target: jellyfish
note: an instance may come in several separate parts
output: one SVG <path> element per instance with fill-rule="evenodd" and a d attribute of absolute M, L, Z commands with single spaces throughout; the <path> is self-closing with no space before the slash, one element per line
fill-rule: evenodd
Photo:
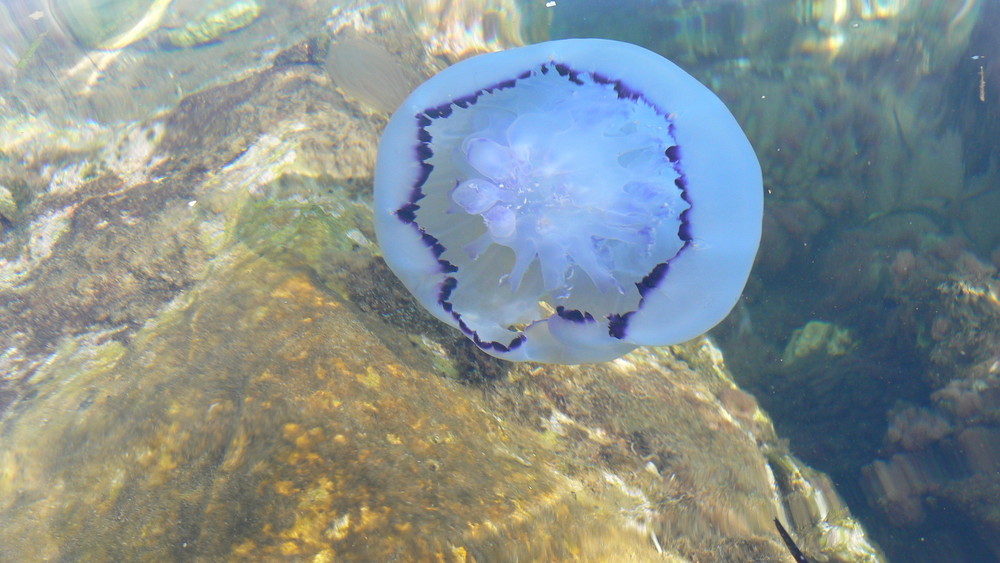
<path fill-rule="evenodd" d="M 738 301 L 754 261 L 761 234 L 763 195 L 760 165 L 747 138 L 722 101 L 696 79 L 660 55 L 628 43 L 598 39 L 571 39 L 547 42 L 474 57 L 451 66 L 417 87 L 393 114 L 380 140 L 375 175 L 375 228 L 383 257 L 396 276 L 431 314 L 462 332 L 486 353 L 506 360 L 574 364 L 612 360 L 639 346 L 668 345 L 698 337 L 722 320 Z"/>

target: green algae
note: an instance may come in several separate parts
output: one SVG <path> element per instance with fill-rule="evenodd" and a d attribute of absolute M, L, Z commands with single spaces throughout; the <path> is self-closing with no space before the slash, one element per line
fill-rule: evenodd
<path fill-rule="evenodd" d="M 260 16 L 261 6 L 254 0 L 242 0 L 233 3 L 226 7 L 209 13 L 200 19 L 189 22 L 179 28 L 166 31 L 165 36 L 167 42 L 176 47 L 194 47 L 216 41 L 224 35 L 248 26 Z"/>
<path fill-rule="evenodd" d="M 272 185 L 261 190 L 273 196 L 263 198 L 249 197 L 237 214 L 230 229 L 232 241 L 244 244 L 252 251 L 290 268 L 307 268 L 317 273 L 329 287 L 344 297 L 350 294 L 343 271 L 353 265 L 359 265 L 364 260 L 371 258 L 374 247 L 358 243 L 360 229 L 370 232 L 371 210 L 365 203 L 347 200 L 338 187 L 325 188 L 315 179 L 294 175 L 285 175 Z M 308 197 L 300 196 L 304 192 L 312 195 Z"/>
<path fill-rule="evenodd" d="M 45 38 L 48 34 L 48 31 L 43 31 L 35 38 L 24 53 L 16 63 L 15 68 L 22 71 L 27 65 L 31 63 L 34 58 L 35 54 Z"/>
<path fill-rule="evenodd" d="M 814 356 L 834 357 L 847 355 L 854 349 L 855 345 L 853 338 L 849 329 L 825 321 L 809 321 L 806 325 L 794 331 L 787 345 L 783 355 L 783 360 L 787 366 Z"/>
<path fill-rule="evenodd" d="M 0 185 L 0 218 L 10 223 L 16 223 L 18 215 L 18 205 L 15 200 L 14 195 L 9 189 L 2 185 Z"/>

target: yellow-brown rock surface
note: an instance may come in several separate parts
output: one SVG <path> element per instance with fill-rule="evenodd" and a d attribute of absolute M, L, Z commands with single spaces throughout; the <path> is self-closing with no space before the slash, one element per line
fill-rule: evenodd
<path fill-rule="evenodd" d="M 498 365 L 507 375 L 490 385 L 470 384 L 442 375 L 443 352 L 414 345 L 403 331 L 318 285 L 310 276 L 246 253 L 219 267 L 208 281 L 173 304 L 125 346 L 114 341 L 81 343 L 61 351 L 33 382 L 38 395 L 17 405 L 4 421 L 0 457 L 0 513 L 4 559 L 171 560 L 190 558 L 324 560 L 442 559 L 447 560 L 642 560 L 659 558 L 658 549 L 677 560 L 781 556 L 770 522 L 778 510 L 758 441 L 770 435 L 753 421 L 755 403 L 718 376 L 699 375 L 667 353 L 642 350 L 610 364 L 576 367 Z"/>

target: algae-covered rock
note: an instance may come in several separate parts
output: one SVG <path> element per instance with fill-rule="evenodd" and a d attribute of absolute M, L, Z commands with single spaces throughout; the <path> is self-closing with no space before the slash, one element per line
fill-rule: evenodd
<path fill-rule="evenodd" d="M 12 223 L 16 221 L 18 207 L 11 191 L 4 186 L 0 185 L 0 225 L 4 222 Z"/>
<path fill-rule="evenodd" d="M 0 511 L 4 556 L 112 560 L 201 558 L 386 560 L 391 559 L 653 560 L 663 554 L 678 561 L 782 557 L 770 519 L 787 509 L 768 475 L 788 472 L 765 457 L 758 440 L 776 440 L 769 425 L 750 427 L 757 408 L 725 395 L 732 384 L 717 375 L 694 372 L 665 351 L 641 350 L 612 363 L 590 366 L 508 366 L 507 377 L 488 391 L 439 374 L 432 352 L 414 345 L 381 317 L 333 295 L 302 272 L 244 251 L 146 325 L 127 347 L 69 347 L 36 376 L 37 396 L 16 406 L 1 427 Z M 356 286 L 384 283 L 385 268 L 372 278 L 350 273 Z M 793 514 L 793 521 L 805 525 L 827 518 L 827 513 Z"/>
<path fill-rule="evenodd" d="M 200 18 L 190 21 L 178 28 L 167 30 L 164 35 L 167 42 L 176 47 L 194 47 L 218 40 L 226 34 L 243 28 L 251 24 L 261 13 L 261 7 L 256 0 L 240 0 L 204 15 Z"/>
<path fill-rule="evenodd" d="M 772 520 L 779 516 L 809 555 L 832 561 L 882 561 L 825 478 L 792 458 L 754 398 L 734 384 L 719 350 L 707 338 L 670 349 L 640 349 L 614 362 L 582 366 L 508 364 L 480 353 L 460 334 L 425 313 L 389 271 L 371 242 L 370 177 L 381 116 L 353 115 L 318 66 L 297 64 L 272 68 L 207 92 L 191 95 L 155 120 L 111 135 L 120 145 L 33 166 L 65 180 L 20 211 L 32 226 L 59 216 L 58 233 L 14 283 L 0 287 L 1 334 L 11 344 L 0 357 L 15 394 L 0 420 L 0 560 L 144 560 L 745 561 L 789 558 Z"/>
<path fill-rule="evenodd" d="M 930 337 L 933 341 L 930 356 L 933 368 L 925 377 L 936 388 L 929 396 L 929 406 L 900 405 L 891 415 L 884 446 L 878 458 L 864 467 L 862 484 L 869 502 L 896 525 L 904 529 L 943 528 L 959 514 L 963 521 L 975 522 L 975 533 L 963 539 L 963 556 L 985 559 L 1000 557 L 1000 503 L 1000 381 L 997 358 L 1000 351 L 1000 282 L 994 268 L 969 259 L 962 274 L 939 286 L 936 302 L 930 307 L 934 315 Z M 939 552 L 954 551 L 947 541 L 933 536 L 928 540 Z M 941 515 L 941 506 L 947 507 L 947 514 Z"/>
<path fill-rule="evenodd" d="M 853 346 L 853 341 L 849 330 L 831 323 L 822 321 L 810 321 L 804 326 L 794 331 L 784 351 L 783 360 L 787 366 L 799 361 L 816 356 L 842 356 L 848 353 Z"/>

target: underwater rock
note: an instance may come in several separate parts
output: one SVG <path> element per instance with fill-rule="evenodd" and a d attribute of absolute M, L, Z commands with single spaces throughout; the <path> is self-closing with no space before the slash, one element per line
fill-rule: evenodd
<path fill-rule="evenodd" d="M 787 367 L 806 359 L 816 357 L 842 356 L 849 353 L 854 344 L 849 330 L 831 323 L 823 321 L 810 321 L 803 327 L 795 330 L 792 334 L 784 351 L 783 360 Z"/>
<path fill-rule="evenodd" d="M 204 94 L 191 95 L 163 120 L 99 130 L 52 130 L 4 144 L 25 154 L 24 172 L 16 178 L 5 174 L 3 182 L 33 182 L 16 197 L 30 201 L 18 211 L 21 228 L 10 230 L 0 244 L 0 315 L 9 321 L 0 325 L 0 340 L 25 357 L 20 369 L 5 370 L 5 377 L 15 381 L 31 376 L 29 366 L 65 336 L 109 328 L 125 340 L 150 316 L 205 273 L 215 252 L 238 239 L 252 247 L 259 238 L 287 236 L 289 220 L 300 214 L 313 221 L 315 236 L 347 251 L 374 235 L 370 228 L 370 207 L 351 195 L 330 202 L 329 187 L 316 183 L 316 176 L 348 187 L 370 175 L 377 138 L 376 124 L 353 120 L 338 109 L 340 102 L 320 74 L 302 65 L 277 69 Z M 277 189 L 272 183 L 276 177 L 287 178 L 278 192 L 291 201 L 308 199 L 317 205 L 305 213 L 289 202 L 271 203 L 265 196 Z M 290 243 L 289 257 L 310 247 Z M 311 129 L 301 121 L 313 111 Z M 328 155 L 328 146 L 340 146 L 336 155 Z M 339 267 L 331 263 L 319 265 L 320 269 Z"/>
<path fill-rule="evenodd" d="M 887 460 L 877 460 L 862 469 L 862 486 L 870 502 L 888 515 L 894 525 L 913 526 L 924 522 L 927 503 L 940 503 L 954 499 L 955 488 L 965 485 L 968 489 L 962 493 L 959 508 L 974 517 L 975 504 L 991 497 L 996 483 L 995 476 L 1000 468 L 1000 427 L 972 426 L 958 432 L 948 432 L 934 440 L 893 455 Z M 901 428 L 897 425 L 894 431 L 924 437 L 925 428 Z"/>
<path fill-rule="evenodd" d="M 954 379 L 981 379 L 995 371 L 994 366 L 999 345 L 995 336 L 1000 329 L 1000 281 L 995 274 L 984 280 L 981 275 L 975 277 L 980 279 L 962 279 L 942 283 L 938 288 L 937 302 L 939 306 L 932 321 L 932 336 L 934 343 L 929 357 L 935 366 L 935 382 L 942 386 Z"/>
<path fill-rule="evenodd" d="M 838 561 L 882 561 L 825 479 L 790 457 L 753 398 L 734 386 L 719 350 L 704 338 L 677 349 L 641 349 L 609 363 L 578 367 L 503 363 L 481 354 L 418 306 L 375 254 L 367 186 L 373 162 L 378 117 L 356 117 L 331 90 L 320 68 L 277 68 L 187 99 L 157 120 L 151 146 L 127 129 L 99 179 L 63 182 L 64 189 L 36 205 L 52 206 L 85 199 L 42 268 L 60 268 L 0 297 L 40 304 L 53 293 L 64 295 L 63 317 L 10 317 L 25 346 L 0 358 L 0 366 L 17 368 L 24 388 L 0 421 L 0 559 L 161 560 L 192 559 L 385 560 L 394 559 L 775 560 L 788 555 L 771 522 L 780 513 L 804 551 Z M 135 270 L 135 285 L 103 286 L 80 265 L 110 261 Z M 119 313 L 93 325 L 89 308 L 108 296 Z M 170 289 L 152 300 L 142 281 L 171 279 Z M 61 284 L 80 280 L 79 294 Z"/>
<path fill-rule="evenodd" d="M 526 44 L 525 35 L 547 35 L 547 27 L 531 29 L 524 11 L 532 10 L 523 3 L 512 0 L 468 0 L 460 2 L 427 2 L 423 0 L 404 0 L 401 4 L 407 21 L 411 22 L 418 37 L 431 57 L 439 57 L 454 63 L 476 54 L 499 51 Z"/>
<path fill-rule="evenodd" d="M 785 517 L 791 522 L 823 522 L 817 529 L 807 531 L 804 540 L 816 543 L 824 554 L 835 560 L 850 561 L 881 561 L 883 557 L 880 552 L 870 541 L 860 523 L 851 516 L 829 477 L 802 463 L 789 454 L 775 451 L 769 457 L 769 468 L 774 471 L 778 487 L 785 496 Z"/>
<path fill-rule="evenodd" d="M 488 391 L 438 375 L 430 352 L 412 346 L 375 311 L 365 313 L 288 267 L 237 249 L 219 269 L 154 319 L 128 343 L 75 341 L 35 376 L 36 397 L 16 404 L 3 423 L 5 439 L 0 450 L 0 555 L 15 560 L 29 556 L 127 560 L 142 556 L 158 558 L 422 559 L 427 557 L 553 559 L 567 558 L 648 560 L 666 555 L 680 560 L 778 558 L 785 552 L 769 522 L 785 496 L 768 477 L 826 491 L 793 518 L 798 534 L 847 514 L 827 483 L 789 461 L 769 464 L 753 434 L 777 445 L 765 415 L 748 404 L 731 416 L 716 395 L 733 385 L 721 377 L 691 371 L 667 352 L 638 351 L 612 363 L 583 367 L 514 367 Z M 843 561 L 881 561 L 869 543 Z M 361 278 L 357 270 L 338 274 L 357 286 L 378 284 L 380 277 Z M 701 355 L 722 371 L 719 352 L 703 342 Z M 810 554 L 819 545 L 807 534 L 800 545 Z M 740 421 L 757 419 L 756 431 Z"/>
<path fill-rule="evenodd" d="M 943 472 L 936 459 L 923 453 L 895 454 L 887 461 L 877 460 L 872 464 L 862 468 L 862 486 L 872 503 L 886 514 L 893 524 L 899 526 L 914 526 L 922 523 L 925 518 L 923 499 L 927 493 L 938 486 Z"/>
<path fill-rule="evenodd" d="M 952 433 L 954 429 L 946 418 L 939 412 L 933 410 L 911 406 L 907 406 L 890 413 L 890 423 L 886 436 L 887 444 L 896 445 L 908 451 L 918 450 Z"/>
<path fill-rule="evenodd" d="M 1000 474 L 1000 428 L 979 426 L 975 426 L 964 429 L 956 438 L 958 445 L 965 454 L 966 459 L 972 472 L 990 476 Z"/>
<path fill-rule="evenodd" d="M 22 68 L 13 67 L 9 98 L 30 108 L 28 113 L 51 121 L 55 130 L 67 128 L 69 122 L 84 125 L 144 121 L 173 108 L 185 96 L 238 80 L 271 67 L 277 56 L 293 46 L 325 34 L 325 18 L 315 14 L 324 8 L 311 2 L 309 8 L 298 2 L 272 2 L 267 4 L 268 25 L 250 25 L 265 8 L 256 0 L 207 0 L 200 2 L 125 0 L 54 0 L 50 2 L 13 2 L 11 8 L 15 32 L 32 34 L 13 44 L 17 57 L 27 53 L 39 33 L 48 32 Z M 68 17 L 83 12 L 75 22 L 100 37 L 102 21 L 107 20 L 109 28 L 132 21 L 133 10 L 145 10 L 138 17 L 147 23 L 136 25 L 114 42 L 100 44 L 110 50 L 92 50 L 102 46 L 78 45 L 72 34 L 57 27 L 59 18 L 44 11 L 37 23 L 23 7 L 36 4 L 50 4 L 53 11 L 65 10 Z M 171 45 L 166 36 L 205 51 L 196 53 Z M 0 31 L 7 31 L 10 25 L 4 19 L 8 6 L 0 7 Z M 0 70 L 6 66 L 9 53 L 0 54 Z M 0 116 L 14 108 L 0 105 Z"/>
<path fill-rule="evenodd" d="M 0 225 L 5 223 L 10 224 L 15 223 L 18 213 L 18 206 L 11 191 L 6 187 L 0 184 Z"/>
<path fill-rule="evenodd" d="M 166 42 L 175 47 L 182 47 L 189 48 L 217 41 L 224 35 L 241 29 L 251 24 L 260 16 L 262 9 L 256 0 L 238 0 L 229 5 L 204 15 L 197 19 L 187 22 L 183 26 L 165 31 L 164 36 Z"/>
<path fill-rule="evenodd" d="M 963 250 L 947 254 L 964 274 L 940 285 L 933 303 L 931 370 L 925 379 L 940 387 L 930 395 L 932 407 L 905 406 L 895 410 L 891 416 L 882 457 L 863 468 L 862 486 L 870 503 L 880 509 L 897 525 L 942 524 L 929 516 L 930 507 L 947 507 L 975 524 L 976 536 L 964 540 L 1000 557 L 1000 519 L 993 508 L 1000 485 L 1000 365 L 1000 303 L 995 270 L 970 258 Z"/>
<path fill-rule="evenodd" d="M 944 387 L 936 391 L 931 395 L 931 399 L 945 411 L 960 419 L 974 420 L 979 418 L 1000 419 L 1000 383 L 994 378 L 980 379 L 952 380 Z"/>
<path fill-rule="evenodd" d="M 796 11 L 796 17 L 801 25 L 795 36 L 792 50 L 820 55 L 831 60 L 850 61 L 863 63 L 885 57 L 894 50 L 908 50 L 917 44 L 936 53 L 932 60 L 937 69 L 950 66 L 960 56 L 978 17 L 983 2 L 959 0 L 944 0 L 925 5 L 904 2 L 844 3 L 832 0 L 816 0 Z M 945 35 L 936 31 L 943 28 L 949 30 Z"/>

